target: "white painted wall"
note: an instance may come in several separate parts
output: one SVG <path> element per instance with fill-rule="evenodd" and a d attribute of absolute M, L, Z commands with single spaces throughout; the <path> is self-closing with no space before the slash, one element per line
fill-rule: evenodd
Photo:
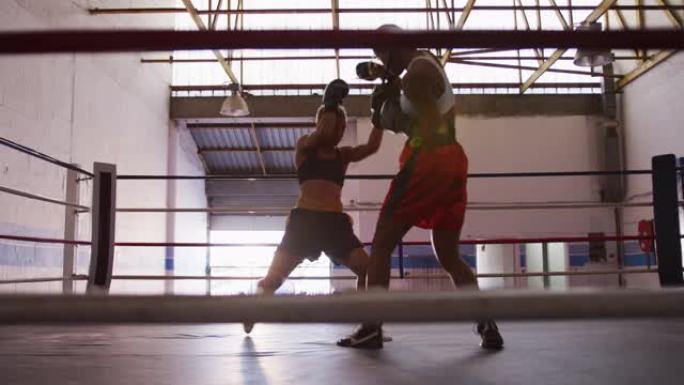
<path fill-rule="evenodd" d="M 94 161 L 116 163 L 120 174 L 166 174 L 168 169 L 169 101 L 170 66 L 140 64 L 141 54 L 127 54 L 13 56 L 0 58 L 0 135 L 65 161 L 76 163 L 90 170 Z M 173 28 L 174 18 L 168 15 L 149 15 L 145 17 L 105 17 L 88 15 L 87 8 L 94 6 L 131 6 L 130 1 L 102 1 L 68 0 L 38 1 L 8 0 L 0 3 L 0 29 L 124 28 Z M 2 147 L 0 151 L 0 184 L 60 199 L 64 198 L 64 170 Z M 0 232 L 25 235 L 62 237 L 64 208 L 0 194 Z M 61 249 L 57 247 L 39 247 L 29 244 L 10 244 L 2 242 L 0 278 L 51 276 L 61 275 Z M 124 214 L 117 218 L 117 241 L 166 241 L 166 219 L 164 214 Z M 114 274 L 164 274 L 164 250 L 147 248 L 116 248 Z M 166 181 L 119 182 L 117 206 L 122 207 L 166 207 Z M 204 190 L 195 185 L 178 185 L 178 204 L 203 204 Z M 183 234 L 184 238 L 204 240 L 195 229 L 206 229 L 206 220 L 191 218 L 186 221 L 177 221 L 177 234 Z M 190 155 L 180 150 L 177 163 L 182 172 L 199 172 Z M 90 240 L 90 215 L 83 215 L 80 224 L 79 238 Z M 87 247 L 79 252 L 79 273 L 87 272 Z M 82 182 L 81 200 L 89 206 L 91 182 Z M 137 1 L 135 6 L 165 6 L 167 1 Z M 113 286 L 117 290 L 134 290 L 125 284 Z M 179 264 L 193 271 L 184 261 Z M 164 286 L 158 282 L 152 286 Z"/>
<path fill-rule="evenodd" d="M 170 151 L 169 174 L 188 175 L 205 175 L 204 167 L 197 155 L 197 147 L 188 130 L 183 124 L 172 124 L 169 134 Z M 180 242 L 208 242 L 208 213 L 168 213 L 167 218 L 168 238 Z M 205 191 L 205 184 L 203 180 L 179 180 L 169 182 L 168 191 L 169 207 L 188 208 L 207 208 L 207 202 Z M 174 258 L 173 270 L 167 270 L 167 274 L 188 275 L 205 275 L 208 255 L 207 248 L 175 248 L 167 250 L 166 258 Z M 199 294 L 206 291 L 206 283 L 199 281 L 175 281 L 171 291 L 184 294 L 193 293 Z"/>
<path fill-rule="evenodd" d="M 622 115 L 624 127 L 626 167 L 630 169 L 651 168 L 651 157 L 656 155 L 672 153 L 679 157 L 684 156 L 684 124 L 682 120 L 682 109 L 684 109 L 684 54 L 680 53 L 672 57 L 626 87 L 622 96 Z M 634 201 L 651 201 L 652 186 L 649 176 L 629 176 L 627 187 L 627 195 Z M 636 231 L 637 222 L 641 219 L 653 219 L 652 209 L 646 208 L 632 208 L 625 211 L 624 222 L 626 230 Z M 642 286 L 656 284 L 656 277 L 628 276 L 626 280 Z M 684 229 L 684 220 L 680 209 L 680 227 Z"/>

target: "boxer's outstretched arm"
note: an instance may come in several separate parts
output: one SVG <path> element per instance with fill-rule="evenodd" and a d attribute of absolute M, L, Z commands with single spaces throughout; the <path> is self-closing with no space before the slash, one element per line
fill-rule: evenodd
<path fill-rule="evenodd" d="M 352 147 L 344 147 L 340 149 L 344 157 L 347 162 L 358 162 L 376 153 L 381 145 L 384 130 L 379 127 L 374 127 L 369 135 L 367 143 Z"/>
<path fill-rule="evenodd" d="M 312 150 L 318 148 L 324 141 L 326 135 L 333 131 L 337 121 L 337 116 L 336 112 L 322 111 L 319 118 L 314 132 L 308 135 L 305 135 L 300 138 L 297 144 L 297 151 L 303 151 Z"/>

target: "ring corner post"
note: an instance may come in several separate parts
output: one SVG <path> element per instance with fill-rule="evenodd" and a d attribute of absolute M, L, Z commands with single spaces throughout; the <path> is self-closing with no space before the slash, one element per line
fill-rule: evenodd
<path fill-rule="evenodd" d="M 658 266 L 658 273 L 661 286 L 684 286 L 684 278 L 682 268 L 682 251 L 680 235 L 679 212 L 677 177 L 677 160 L 674 154 L 657 155 L 652 158 L 652 175 L 655 231 L 655 238 Z"/>
<path fill-rule="evenodd" d="M 684 157 L 679 157 L 678 160 L 679 163 L 678 174 L 680 180 L 681 186 L 681 195 L 684 201 Z M 684 209 L 684 205 L 680 205 L 683 207 Z"/>
<path fill-rule="evenodd" d="M 115 221 L 116 195 L 116 165 L 96 162 L 94 166 L 94 179 L 92 203 L 92 232 L 91 257 L 87 288 L 88 293 L 108 292 L 112 277 L 112 269 L 114 261 Z"/>

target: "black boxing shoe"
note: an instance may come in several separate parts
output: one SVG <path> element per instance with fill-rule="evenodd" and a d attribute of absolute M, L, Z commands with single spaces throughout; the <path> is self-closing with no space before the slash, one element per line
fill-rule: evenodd
<path fill-rule="evenodd" d="M 361 349 L 383 349 L 383 337 L 382 328 L 377 325 L 361 325 L 349 336 L 341 339 L 337 341 L 337 345 L 343 347 L 347 347 Z"/>
<path fill-rule="evenodd" d="M 255 324 L 252 322 L 244 322 L 243 325 L 243 329 L 246 334 L 250 334 L 253 329 Z"/>
<path fill-rule="evenodd" d="M 483 349 L 494 350 L 499 350 L 503 348 L 503 339 L 501 335 L 498 330 L 496 323 L 492 320 L 488 320 L 486 321 L 481 321 L 477 323 L 476 328 L 477 334 L 479 334 L 481 341 L 480 345 Z"/>

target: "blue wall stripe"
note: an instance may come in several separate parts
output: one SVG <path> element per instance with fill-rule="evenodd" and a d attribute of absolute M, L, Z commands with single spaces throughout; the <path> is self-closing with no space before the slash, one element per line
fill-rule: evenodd
<path fill-rule="evenodd" d="M 23 242 L 3 241 L 0 244 L 0 265 L 8 266 L 37 267 L 61 267 L 63 258 L 63 249 L 62 245 L 36 244 Z M 31 236 L 53 238 L 59 238 L 63 236 L 60 230 L 25 226 L 14 223 L 0 222 L 0 232 L 4 233 Z"/>
<path fill-rule="evenodd" d="M 570 243 L 568 246 L 568 250 L 569 254 L 584 254 L 588 255 L 589 253 L 589 244 L 587 243 Z"/>
<path fill-rule="evenodd" d="M 174 262 L 175 262 L 174 258 L 165 258 L 165 270 L 168 271 L 173 271 L 174 269 Z"/>
<path fill-rule="evenodd" d="M 579 267 L 583 266 L 587 263 L 589 262 L 589 256 L 585 254 L 586 255 L 569 255 L 569 266 L 574 267 Z"/>
<path fill-rule="evenodd" d="M 639 245 L 639 242 L 633 241 L 629 241 L 631 242 L 625 242 L 624 245 L 624 249 L 626 254 L 639 254 L 643 253 Z"/>
<path fill-rule="evenodd" d="M 652 266 L 656 264 L 656 257 L 652 254 L 647 256 L 644 252 L 643 254 L 631 255 L 625 255 L 623 265 L 627 267 L 634 267 L 647 266 L 649 258 Z M 570 255 L 570 267 L 580 267 L 590 262 L 588 255 Z"/>
<path fill-rule="evenodd" d="M 640 266 L 647 266 L 650 256 L 650 262 L 651 266 L 656 265 L 656 260 L 655 255 L 652 254 L 648 255 L 643 253 L 636 255 L 625 255 L 624 261 L 624 265 L 629 267 Z"/>
<path fill-rule="evenodd" d="M 0 243 L 0 265 L 11 266 L 21 266 L 25 267 L 29 266 L 44 267 L 62 267 L 63 251 L 62 246 L 50 247 L 37 246 L 28 244 L 6 244 Z"/>

